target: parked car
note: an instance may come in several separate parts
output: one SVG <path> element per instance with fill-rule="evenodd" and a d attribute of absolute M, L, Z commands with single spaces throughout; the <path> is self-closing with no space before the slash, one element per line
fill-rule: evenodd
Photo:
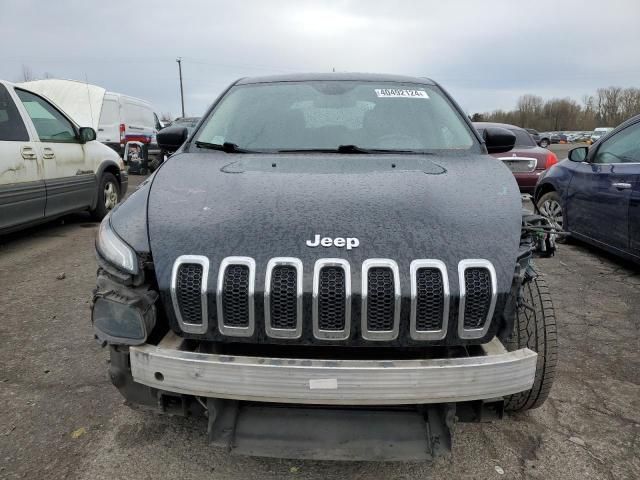
<path fill-rule="evenodd" d="M 550 139 L 548 133 L 544 132 L 538 132 L 537 130 L 529 128 L 524 128 L 533 138 L 537 145 L 541 147 L 546 148 L 550 145 Z"/>
<path fill-rule="evenodd" d="M 122 161 L 114 151 L 96 140 L 96 132 L 90 127 L 80 128 L 60 109 L 46 98 L 10 83 L 0 80 L 0 234 L 22 228 L 72 212 L 86 210 L 90 211 L 94 218 L 101 220 L 120 200 L 127 190 L 128 178 Z"/>
<path fill-rule="evenodd" d="M 201 117 L 178 117 L 172 122 L 170 126 L 175 127 L 175 126 L 187 128 L 188 136 L 193 132 L 200 121 Z M 163 160 L 171 153 L 161 149 L 161 157 Z"/>
<path fill-rule="evenodd" d="M 578 143 L 582 143 L 587 142 L 590 138 L 591 132 L 578 132 L 574 141 Z"/>
<path fill-rule="evenodd" d="M 595 128 L 590 137 L 591 144 L 596 142 L 605 135 L 613 130 L 613 128 L 611 127 L 597 127 L 599 128 Z"/>
<path fill-rule="evenodd" d="M 110 378 L 127 400 L 159 412 L 208 417 L 209 441 L 228 452 L 266 456 L 325 459 L 425 460 L 449 450 L 451 420 L 468 421 L 500 417 L 502 410 L 521 411 L 541 405 L 550 392 L 556 360 L 555 316 L 544 281 L 530 265 L 532 253 L 554 250 L 547 219 L 523 214 L 519 190 L 511 172 L 486 152 L 503 153 L 514 147 L 514 133 L 488 125 L 480 136 L 463 112 L 440 86 L 425 78 L 364 74 L 310 74 L 240 79 L 228 88 L 210 109 L 190 137 L 186 127 L 173 126 L 158 133 L 160 146 L 175 153 L 141 188 L 102 222 L 96 244 L 99 269 L 92 310 L 94 333 L 111 348 Z"/>
<path fill-rule="evenodd" d="M 156 135 L 162 126 L 152 106 L 148 101 L 119 93 L 109 92 L 98 86 L 72 80 L 50 79 L 22 82 L 21 86 L 49 98 L 67 112 L 77 122 L 91 126 L 97 130 L 97 139 L 117 152 L 122 158 L 127 138 L 133 138 L 149 145 L 148 149 L 149 157 L 154 157 L 160 155 L 160 151 L 157 145 Z"/>
<path fill-rule="evenodd" d="M 567 143 L 568 142 L 568 138 L 566 134 L 559 132 L 552 132 L 550 136 L 550 142 L 553 144 Z"/>
<path fill-rule="evenodd" d="M 174 120 L 171 124 L 171 126 L 179 126 L 186 127 L 189 133 L 193 132 L 199 121 L 200 121 L 201 117 L 179 117 Z"/>
<path fill-rule="evenodd" d="M 579 147 L 569 151 L 569 158 L 557 164 L 541 178 L 536 188 L 535 201 L 540 211 L 556 225 L 575 237 L 635 261 L 640 262 L 640 209 L 636 200 L 640 195 L 640 114 L 622 124 L 590 147 Z"/>
<path fill-rule="evenodd" d="M 555 154 L 545 148 L 537 146 L 532 136 L 524 129 L 513 125 L 496 123 L 480 122 L 475 122 L 474 126 L 481 134 L 488 127 L 497 127 L 507 129 L 515 135 L 516 139 L 515 145 L 513 149 L 506 153 L 497 153 L 492 155 L 503 162 L 513 173 L 518 183 L 521 193 L 533 194 L 535 189 L 536 184 L 541 174 L 547 169 L 556 164 L 558 160 Z"/>

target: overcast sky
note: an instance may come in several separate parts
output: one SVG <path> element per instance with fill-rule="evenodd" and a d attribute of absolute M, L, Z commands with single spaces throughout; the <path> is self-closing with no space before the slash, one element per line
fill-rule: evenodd
<path fill-rule="evenodd" d="M 226 85 L 239 77 L 305 71 L 361 71 L 429 76 L 446 87 L 468 113 L 513 107 L 519 95 L 526 93 L 579 99 L 599 87 L 612 85 L 640 87 L 640 0 L 558 0 L 404 1 L 346 0 L 324 1 L 239 0 L 231 1 L 165 1 L 0 0 L 0 79 L 20 81 L 24 64 L 38 78 L 47 73 L 59 78 L 85 79 L 106 89 L 147 99 L 155 105 L 157 111 L 179 115 L 180 109 L 176 56 L 182 56 L 186 111 L 187 115 L 200 115 Z"/>

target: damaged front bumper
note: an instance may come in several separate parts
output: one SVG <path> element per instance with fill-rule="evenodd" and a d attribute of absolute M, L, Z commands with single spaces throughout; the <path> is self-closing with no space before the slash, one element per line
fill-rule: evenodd
<path fill-rule="evenodd" d="M 194 344 L 170 332 L 156 345 L 111 347 L 110 373 L 112 381 L 131 404 L 170 414 L 207 417 L 209 442 L 233 454 L 298 459 L 332 460 L 427 461 L 449 453 L 452 445 L 452 428 L 456 421 L 467 422 L 489 421 L 501 418 L 503 410 L 503 396 L 530 389 L 534 380 L 537 354 L 527 348 L 508 353 L 497 338 L 462 357 L 397 360 L 369 360 L 280 358 L 202 353 Z"/>
<path fill-rule="evenodd" d="M 133 381 L 159 390 L 195 396 L 261 402 L 331 405 L 397 405 L 471 401 L 500 397 L 530 389 L 534 380 L 537 354 L 527 348 L 508 353 L 497 338 L 482 346 L 482 355 L 453 358 L 398 360 L 322 360 L 219 355 L 188 350 L 187 343 L 170 331 L 159 344 L 130 347 L 130 363 Z"/>

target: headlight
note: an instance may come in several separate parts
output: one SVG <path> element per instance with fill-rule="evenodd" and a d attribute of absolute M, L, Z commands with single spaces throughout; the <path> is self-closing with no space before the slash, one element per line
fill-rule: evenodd
<path fill-rule="evenodd" d="M 101 222 L 96 241 L 96 249 L 103 258 L 111 264 L 119 269 L 134 275 L 138 274 L 138 264 L 136 255 L 133 249 L 122 240 L 115 232 L 111 226 L 110 221 L 110 214 Z"/>
<path fill-rule="evenodd" d="M 104 296 L 97 295 L 92 309 L 92 319 L 96 336 L 102 341 L 106 341 L 110 343 L 130 345 L 139 345 L 145 342 L 155 325 L 156 316 L 154 304 L 150 302 L 155 301 L 156 296 L 139 297 L 128 298 L 118 294 L 108 293 Z"/>

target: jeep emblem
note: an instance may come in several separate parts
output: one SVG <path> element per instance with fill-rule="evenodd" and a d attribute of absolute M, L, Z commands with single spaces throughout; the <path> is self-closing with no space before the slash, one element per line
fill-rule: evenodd
<path fill-rule="evenodd" d="M 335 239 L 328 237 L 322 237 L 318 234 L 316 234 L 313 240 L 307 240 L 305 244 L 309 247 L 319 247 L 317 246 L 329 247 L 333 246 L 341 248 L 346 246 L 346 250 L 350 250 L 359 246 L 359 239 L 357 238 L 349 237 L 345 238 L 341 237 L 336 237 Z"/>

